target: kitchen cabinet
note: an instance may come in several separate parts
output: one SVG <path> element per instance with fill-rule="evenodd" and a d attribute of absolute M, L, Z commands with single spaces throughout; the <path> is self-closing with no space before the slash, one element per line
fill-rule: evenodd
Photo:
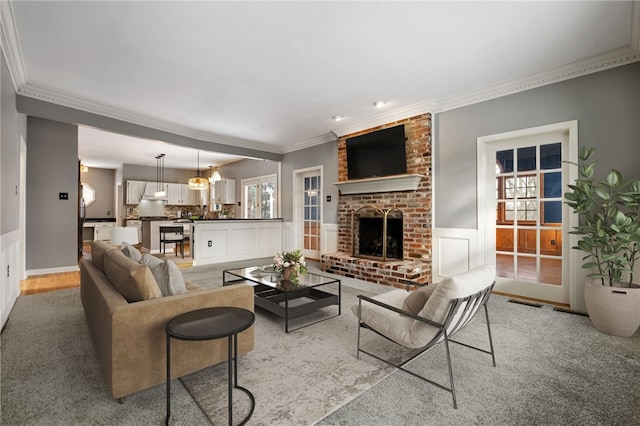
<path fill-rule="evenodd" d="M 168 183 L 167 186 L 167 205 L 194 205 L 199 204 L 196 199 L 196 195 L 194 190 L 189 189 L 188 184 L 172 183 Z"/>
<path fill-rule="evenodd" d="M 215 192 L 215 204 L 235 204 L 236 200 L 235 194 L 236 192 L 235 183 L 235 179 L 222 179 L 215 182 L 214 186 Z"/>
<path fill-rule="evenodd" d="M 111 222 L 104 223 L 100 223 L 95 223 L 94 228 L 94 240 L 110 241 L 111 235 L 111 231 L 115 223 Z"/>
<path fill-rule="evenodd" d="M 141 181 L 128 180 L 126 186 L 126 204 L 131 205 L 135 204 L 139 204 L 141 198 L 144 193 L 145 187 L 147 182 Z"/>

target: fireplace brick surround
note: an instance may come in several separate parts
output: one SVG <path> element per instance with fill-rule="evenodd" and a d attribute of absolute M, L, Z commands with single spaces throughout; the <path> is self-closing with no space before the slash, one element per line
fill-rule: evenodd
<path fill-rule="evenodd" d="M 424 176 L 418 184 L 416 190 L 354 194 L 340 194 L 338 205 L 338 252 L 322 255 L 321 260 L 322 271 L 396 287 L 404 287 L 403 279 L 425 283 L 431 281 L 432 247 L 432 215 L 431 204 L 432 190 L 431 173 L 432 163 L 431 140 L 431 114 L 428 113 L 340 137 L 338 141 L 338 182 L 344 182 L 348 179 L 347 168 L 346 139 L 379 130 L 403 124 L 405 126 L 407 174 L 418 174 Z M 351 236 L 351 213 L 368 204 L 384 209 L 397 208 L 401 210 L 403 215 L 403 259 L 385 262 L 353 256 Z"/>

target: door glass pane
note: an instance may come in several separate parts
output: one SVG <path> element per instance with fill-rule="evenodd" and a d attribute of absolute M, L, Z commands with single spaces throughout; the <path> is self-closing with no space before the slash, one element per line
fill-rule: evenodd
<path fill-rule="evenodd" d="M 514 261 L 514 255 L 498 254 L 496 255 L 497 275 L 499 277 L 513 279 L 515 278 Z"/>
<path fill-rule="evenodd" d="M 245 202 L 245 218 L 257 218 L 258 207 L 257 202 L 257 184 L 251 185 L 245 185 L 245 194 L 244 198 Z"/>
<path fill-rule="evenodd" d="M 513 150 L 506 150 L 502 151 L 498 151 L 496 154 L 496 160 L 502 174 L 503 173 L 511 173 L 514 171 L 513 166 L 514 162 L 513 161 Z"/>
<path fill-rule="evenodd" d="M 562 176 L 561 172 L 550 172 L 543 174 L 543 185 L 544 189 L 543 198 L 553 198 L 562 196 Z"/>
<path fill-rule="evenodd" d="M 518 166 L 517 170 L 521 172 L 522 171 L 531 171 L 536 169 L 536 146 L 531 146 L 533 147 L 519 148 L 517 151 L 518 162 Z"/>
<path fill-rule="evenodd" d="M 303 180 L 304 193 L 303 196 L 304 203 L 303 210 L 303 215 L 304 249 L 314 251 L 320 251 L 320 241 L 319 237 L 320 233 L 321 209 L 320 203 L 321 199 L 321 180 L 320 176 L 306 176 Z"/>
<path fill-rule="evenodd" d="M 266 219 L 275 218 L 275 182 L 263 182 L 261 185 L 260 201 L 261 203 L 261 218 Z"/>
<path fill-rule="evenodd" d="M 542 223 L 546 226 L 562 226 L 562 201 L 546 201 L 541 203 L 542 208 L 544 213 Z"/>
<path fill-rule="evenodd" d="M 537 283 L 537 258 L 533 256 L 517 256 L 517 272 L 516 276 L 518 281 L 533 283 Z"/>
<path fill-rule="evenodd" d="M 540 145 L 540 168 L 544 170 L 553 169 L 557 169 L 561 168 L 561 143 L 556 143 L 554 144 Z"/>

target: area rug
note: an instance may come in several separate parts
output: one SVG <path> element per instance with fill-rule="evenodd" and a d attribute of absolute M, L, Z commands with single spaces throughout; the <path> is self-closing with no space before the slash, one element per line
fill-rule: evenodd
<path fill-rule="evenodd" d="M 256 309 L 255 350 L 239 358 L 238 383 L 254 394 L 256 402 L 255 411 L 250 421 L 250 425 L 307 425 L 315 423 L 394 372 L 390 367 L 356 359 L 357 319 L 348 308 L 357 302 L 357 294 L 376 294 L 344 285 L 342 289 L 342 314 L 286 334 L 282 319 L 267 312 Z M 227 365 L 223 364 L 208 368 L 182 378 L 182 382 L 212 423 L 217 424 L 227 422 Z M 337 306 L 331 306 L 323 309 L 320 313 L 302 317 L 290 324 L 290 329 L 337 313 Z M 248 411 L 248 398 L 238 391 L 233 393 L 234 401 L 234 419 L 240 420 Z"/>

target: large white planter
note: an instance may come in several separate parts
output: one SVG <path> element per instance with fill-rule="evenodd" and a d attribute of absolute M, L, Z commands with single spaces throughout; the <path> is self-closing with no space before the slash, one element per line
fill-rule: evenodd
<path fill-rule="evenodd" d="M 584 290 L 585 302 L 589 316 L 595 328 L 604 333 L 621 337 L 629 337 L 633 335 L 640 326 L 640 287 L 630 288 L 603 286 L 599 280 L 586 282 Z"/>

